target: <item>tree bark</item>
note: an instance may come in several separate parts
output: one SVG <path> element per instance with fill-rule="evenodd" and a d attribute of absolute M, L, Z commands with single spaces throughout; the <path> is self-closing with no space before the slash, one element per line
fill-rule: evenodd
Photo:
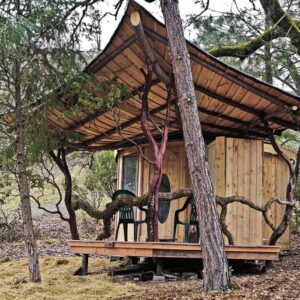
<path fill-rule="evenodd" d="M 265 72 L 265 81 L 270 84 L 273 84 L 272 67 L 272 61 L 271 46 L 270 42 L 265 41 L 264 50 L 264 54 Z M 270 26 L 270 23 L 268 18 L 266 15 L 265 20 L 265 30 L 268 31 Z"/>
<path fill-rule="evenodd" d="M 227 261 L 225 252 L 220 223 L 217 216 L 216 203 L 213 188 L 208 169 L 205 146 L 200 123 L 190 63 L 190 59 L 185 39 L 178 7 L 178 1 L 174 0 L 161 0 L 161 5 L 165 20 L 167 30 L 177 94 L 180 113 L 182 122 L 185 144 L 194 195 L 195 203 L 199 220 L 199 224 L 201 243 L 203 249 L 204 281 L 204 291 L 228 290 L 230 282 Z"/>
<path fill-rule="evenodd" d="M 18 185 L 20 196 L 22 213 L 24 236 L 27 252 L 28 257 L 29 277 L 29 282 L 40 282 L 41 278 L 40 273 L 37 247 L 34 235 L 30 198 L 29 186 L 27 178 L 27 168 L 25 148 L 24 134 L 23 127 L 23 118 L 21 110 L 21 89 L 19 81 L 19 66 L 16 66 L 16 88 L 15 92 L 16 108 L 16 145 L 17 165 L 16 172 L 18 180 Z"/>
<path fill-rule="evenodd" d="M 73 209 L 72 202 L 72 179 L 67 163 L 65 151 L 64 149 L 59 149 L 57 155 L 52 151 L 49 153 L 51 157 L 64 175 L 65 179 L 65 194 L 64 201 L 69 217 L 67 221 L 69 225 L 71 236 L 73 240 L 79 240 L 79 234 L 78 230 L 75 210 Z"/>

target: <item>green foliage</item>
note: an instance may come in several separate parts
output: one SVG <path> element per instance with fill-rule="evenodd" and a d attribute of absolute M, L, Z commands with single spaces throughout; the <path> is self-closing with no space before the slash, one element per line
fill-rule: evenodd
<path fill-rule="evenodd" d="M 24 236 L 22 235 L 23 229 L 20 220 L 19 220 L 16 218 L 14 218 L 9 224 L 7 227 L 4 227 L 0 228 L 0 242 L 11 242 L 16 241 L 22 238 Z"/>
<path fill-rule="evenodd" d="M 19 214 L 19 210 L 20 210 L 19 206 L 15 202 L 16 197 L 18 197 L 18 192 L 14 177 L 10 174 L 7 172 L 0 172 L 0 219 L 5 220 L 6 223 L 9 224 L 11 219 L 15 216 Z"/>
<path fill-rule="evenodd" d="M 300 94 L 300 70 L 299 57 L 294 46 L 292 46 L 290 40 L 285 37 L 278 38 L 269 43 L 270 49 L 270 58 L 263 47 L 255 51 L 246 58 L 242 59 L 230 57 L 229 53 L 232 48 L 242 51 L 248 44 L 250 40 L 255 42 L 259 41 L 261 34 L 267 34 L 271 26 L 266 18 L 264 10 L 259 7 L 254 6 L 251 8 L 244 6 L 236 1 L 228 12 L 218 13 L 214 11 L 210 11 L 208 15 L 191 15 L 188 21 L 197 31 L 197 37 L 195 41 L 200 47 L 209 52 L 210 51 L 222 48 L 223 57 L 220 57 L 223 61 L 245 72 L 263 80 L 269 80 L 266 71 L 266 64 L 270 65 L 273 78 L 273 83 L 297 94 Z M 285 10 L 296 19 L 300 19 L 299 8 L 296 1 L 281 1 Z"/>
<path fill-rule="evenodd" d="M 300 133 L 290 129 L 288 129 L 283 132 L 280 137 L 277 138 L 277 142 L 281 145 L 295 152 L 297 152 L 299 148 L 300 144 Z"/>
<path fill-rule="evenodd" d="M 117 166 L 115 160 L 115 156 L 113 151 L 102 151 L 94 155 L 91 167 L 88 171 L 87 175 L 84 181 L 84 185 L 83 186 L 75 182 L 74 186 L 74 190 L 86 199 L 89 199 L 89 202 L 97 209 L 99 209 L 104 200 L 108 200 L 112 195 L 115 190 L 116 184 Z"/>
<path fill-rule="evenodd" d="M 94 5 L 95 0 L 79 1 L 69 1 L 55 0 L 43 1 L 9 0 L 0 2 L 0 116 L 0 135 L 3 141 L 0 150 L 1 156 L 6 157 L 9 151 L 13 159 L 15 148 L 15 132 L 16 108 L 21 108 L 26 144 L 27 158 L 32 162 L 38 158 L 40 154 L 64 145 L 68 146 L 67 140 L 77 141 L 82 139 L 82 135 L 55 129 L 46 121 L 50 106 L 55 105 L 66 111 L 65 115 L 81 117 L 86 113 L 103 109 L 121 101 L 125 89 L 122 85 L 114 81 L 94 85 L 87 74 L 82 72 L 82 68 L 87 63 L 80 50 L 82 39 L 88 32 L 91 37 L 94 30 L 93 21 L 101 15 L 99 11 Z M 70 103 L 59 101 L 61 93 L 69 90 L 73 93 L 75 102 Z M 17 97 L 15 91 L 17 87 L 21 94 Z M 3 158 L 3 163 L 10 161 Z M 107 97 L 103 98 L 106 92 Z"/>
<path fill-rule="evenodd" d="M 106 111 L 119 104 L 122 100 L 127 99 L 128 95 L 128 90 L 127 86 L 121 83 L 114 79 L 110 80 L 103 81 L 98 84 L 93 84 L 90 80 L 85 78 L 81 78 L 81 80 L 76 80 L 71 83 L 67 91 L 73 96 L 74 101 L 68 106 L 60 117 L 61 120 L 66 121 L 70 118 L 75 119 L 81 118 L 90 114 L 97 112 Z"/>
<path fill-rule="evenodd" d="M 86 187 L 90 190 L 94 190 L 96 189 L 101 190 L 111 197 L 115 189 L 115 183 L 117 172 L 117 166 L 115 160 L 115 156 L 113 151 L 101 151 L 94 160 L 92 165 L 91 172 L 87 177 L 85 181 Z"/>
<path fill-rule="evenodd" d="M 1 172 L 0 175 L 0 242 L 6 241 L 9 242 L 17 240 L 22 237 L 22 227 L 20 221 L 20 207 L 16 203 L 15 199 L 18 195 L 17 188 L 15 184 L 14 179 L 11 174 Z"/>

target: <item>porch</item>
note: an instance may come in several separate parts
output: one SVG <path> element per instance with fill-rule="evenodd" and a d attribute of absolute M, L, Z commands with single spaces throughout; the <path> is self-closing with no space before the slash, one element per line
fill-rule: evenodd
<path fill-rule="evenodd" d="M 177 258 L 202 259 L 202 248 L 199 244 L 193 243 L 146 242 L 130 242 L 108 241 L 83 240 L 77 241 L 73 240 L 68 242 L 71 249 L 71 253 L 90 254 L 94 254 L 107 256 L 140 257 L 163 258 Z M 280 246 L 250 246 L 230 245 L 226 245 L 225 248 L 228 260 L 279 260 Z"/>
<path fill-rule="evenodd" d="M 74 241 L 75 240 L 67 242 L 71 249 L 70 252 L 77 255 L 78 253 L 87 255 L 94 254 L 106 256 L 131 257 L 142 257 L 154 259 L 156 264 L 156 274 L 159 275 L 163 272 L 169 259 L 172 259 L 172 266 L 180 264 L 187 267 L 192 265 L 196 267 L 201 265 L 202 253 L 202 248 L 199 244 L 187 243 L 146 242 L 130 242 L 108 241 L 98 241 L 88 240 Z M 280 246 L 240 246 L 226 245 L 225 248 L 226 255 L 228 260 L 233 262 L 242 261 L 275 261 L 279 260 Z"/>

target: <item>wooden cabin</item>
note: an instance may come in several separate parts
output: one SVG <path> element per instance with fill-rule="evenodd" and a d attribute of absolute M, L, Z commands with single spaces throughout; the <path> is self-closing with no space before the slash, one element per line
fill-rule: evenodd
<path fill-rule="evenodd" d="M 261 206 L 272 197 L 285 200 L 286 187 L 289 177 L 288 168 L 286 164 L 276 153 L 270 144 L 265 143 L 261 140 L 254 140 L 235 138 L 218 137 L 207 145 L 207 158 L 215 193 L 220 196 L 243 196 Z M 271 234 L 271 230 L 265 223 L 261 213 L 239 203 L 233 203 L 228 206 L 226 222 L 233 237 L 236 245 L 263 245 L 267 243 Z M 151 167 L 141 156 L 138 150 L 134 147 L 120 152 L 118 156 L 118 188 L 130 190 L 138 195 L 142 195 L 148 192 L 148 187 L 152 172 Z M 172 141 L 168 145 L 164 160 L 163 171 L 168 177 L 171 185 L 171 190 L 191 187 L 191 184 L 186 155 L 183 141 Z M 176 210 L 182 207 L 186 199 L 172 200 L 167 222 L 159 223 L 159 238 L 163 241 L 171 241 L 173 236 L 174 215 Z M 269 212 L 269 218 L 276 226 L 280 223 L 284 210 L 284 206 L 274 203 Z M 279 244 L 286 250 L 289 246 L 289 233 L 288 231 L 279 239 Z M 146 225 L 142 223 L 137 240 L 146 241 Z M 176 242 L 184 242 L 184 227 L 180 225 L 176 237 Z M 151 152 L 149 146 L 145 145 L 142 150 L 146 156 L 151 157 Z M 188 220 L 190 211 L 186 210 L 181 217 L 183 222 Z M 144 218 L 143 212 L 136 208 L 136 215 L 138 219 Z M 285 153 L 293 159 L 294 153 L 284 148 Z M 129 240 L 133 241 L 133 226 L 129 231 Z M 123 236 L 119 234 L 119 240 L 123 240 Z"/>
<path fill-rule="evenodd" d="M 207 145 L 207 156 L 216 194 L 222 196 L 238 195 L 248 197 L 260 205 L 272 197 L 285 198 L 285 189 L 288 178 L 287 168 L 268 143 L 268 135 L 263 123 L 267 122 L 273 133 L 280 135 L 286 128 L 296 129 L 300 113 L 300 98 L 246 74 L 226 64 L 187 41 L 202 131 Z M 74 94 L 66 93 L 61 97 L 62 105 L 49 109 L 48 119 L 56 127 L 82 134 L 80 139 L 70 141 L 70 147 L 76 150 L 100 151 L 110 149 L 118 150 L 118 187 L 129 189 L 140 195 L 147 192 L 152 169 L 143 161 L 133 145 L 132 141 L 140 145 L 149 156 L 150 151 L 140 123 L 141 101 L 139 94 L 143 91 L 145 80 L 141 69 L 146 70 L 148 62 L 147 55 L 139 41 L 137 31 L 131 21 L 131 14 L 139 13 L 142 27 L 149 45 L 157 62 L 166 74 L 172 74 L 172 67 L 169 55 L 167 33 L 164 25 L 156 19 L 140 5 L 131 0 L 119 25 L 105 49 L 84 70 L 95 83 L 114 79 L 127 86 L 128 91 L 120 103 L 92 113 L 83 111 L 76 116 L 59 118 L 67 105 L 74 103 Z M 165 157 L 163 171 L 168 176 L 172 190 L 191 186 L 183 142 L 182 125 L 174 102 L 171 108 L 169 140 Z M 264 245 L 270 236 L 270 230 L 264 223 L 260 214 L 243 205 L 231 204 L 227 216 L 227 223 L 234 237 L 236 245 Z M 166 117 L 166 107 L 167 87 L 155 75 L 149 95 L 149 114 L 156 123 L 161 124 Z M 185 199 L 173 201 L 166 223 L 160 225 L 159 232 L 161 240 L 168 241 L 172 236 L 174 211 L 182 206 Z M 284 208 L 274 204 L 270 211 L 270 218 L 274 223 L 279 224 Z M 102 251 L 103 245 L 89 250 L 85 253 L 118 253 L 113 249 Z M 162 135 L 155 125 L 150 124 L 151 133 L 158 141 Z M 281 244 L 287 249 L 289 244 L 289 232 L 281 238 Z M 144 224 L 139 232 L 139 240 L 145 241 L 145 229 Z M 177 235 L 177 242 L 183 241 L 182 228 Z M 135 249 L 138 244 L 132 244 L 130 249 Z M 137 214 L 141 217 L 138 209 Z"/>

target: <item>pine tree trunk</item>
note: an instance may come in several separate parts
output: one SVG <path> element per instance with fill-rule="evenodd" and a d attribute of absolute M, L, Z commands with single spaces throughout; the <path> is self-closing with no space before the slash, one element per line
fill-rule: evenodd
<path fill-rule="evenodd" d="M 28 258 L 29 276 L 29 282 L 40 282 L 41 280 L 40 272 L 39 268 L 38 253 L 34 233 L 32 217 L 31 209 L 29 188 L 27 179 L 26 170 L 26 163 L 25 148 L 23 132 L 22 120 L 22 116 L 19 109 L 17 109 L 16 118 L 16 139 L 17 161 L 17 170 L 18 184 L 21 201 L 22 214 L 24 235 L 25 242 L 27 249 Z"/>
<path fill-rule="evenodd" d="M 202 250 L 203 248 L 204 282 L 204 291 L 228 290 L 230 281 L 227 262 L 222 235 L 217 213 L 214 192 L 208 168 L 205 146 L 198 114 L 198 110 L 190 64 L 190 59 L 183 31 L 177 0 L 161 0 L 161 5 L 165 20 L 167 30 L 177 94 L 182 123 L 186 150 L 197 212 L 198 213 Z"/>

